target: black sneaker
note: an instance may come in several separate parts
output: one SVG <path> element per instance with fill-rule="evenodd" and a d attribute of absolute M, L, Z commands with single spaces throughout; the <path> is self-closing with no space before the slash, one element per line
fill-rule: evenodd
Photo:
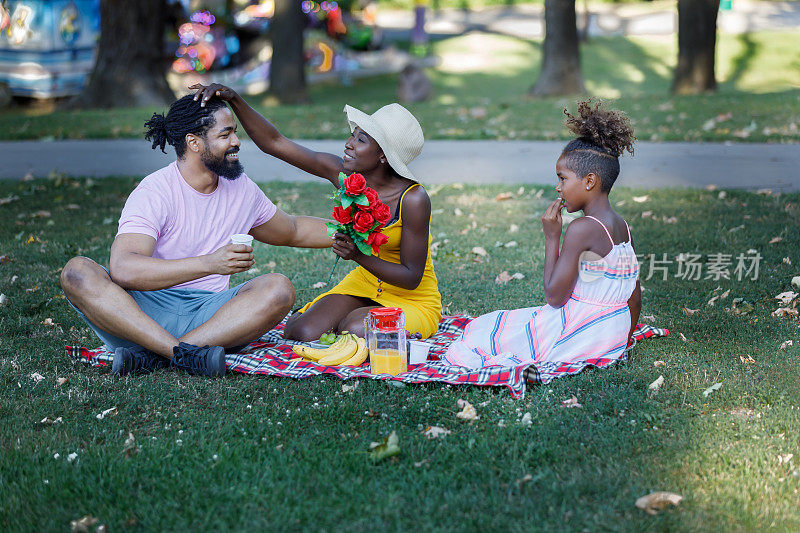
<path fill-rule="evenodd" d="M 219 346 L 208 346 L 200 347 L 186 343 L 181 342 L 179 345 L 173 348 L 173 357 L 170 363 L 170 367 L 182 370 L 193 375 L 202 375 L 212 377 L 223 377 L 226 371 L 225 352 L 223 348 Z"/>
<path fill-rule="evenodd" d="M 166 358 L 161 357 L 154 353 L 141 347 L 128 348 L 124 347 L 119 347 L 115 349 L 112 365 L 112 374 L 118 375 L 133 374 L 146 374 L 161 369 L 167 368 L 170 365 Z"/>

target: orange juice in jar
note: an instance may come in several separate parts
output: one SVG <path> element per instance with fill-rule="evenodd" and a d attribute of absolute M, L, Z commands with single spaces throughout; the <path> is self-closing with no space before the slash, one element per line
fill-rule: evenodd
<path fill-rule="evenodd" d="M 366 338 L 369 351 L 371 373 L 376 374 L 382 373 L 396 375 L 407 371 L 407 358 L 406 335 L 403 310 L 399 308 L 378 308 L 370 310 L 365 320 L 366 332 Z"/>
<path fill-rule="evenodd" d="M 406 359 L 402 358 L 398 350 L 386 349 L 377 349 L 370 354 L 370 365 L 371 373 L 383 373 L 396 375 L 407 371 L 407 364 Z"/>

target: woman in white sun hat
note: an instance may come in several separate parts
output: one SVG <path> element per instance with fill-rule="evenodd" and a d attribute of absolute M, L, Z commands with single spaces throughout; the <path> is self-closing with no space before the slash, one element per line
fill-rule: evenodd
<path fill-rule="evenodd" d="M 407 331 L 425 338 L 436 333 L 441 315 L 441 299 L 429 249 L 432 238 L 430 232 L 431 202 L 427 193 L 407 166 L 421 151 L 424 141 L 423 133 L 418 121 L 407 109 L 396 103 L 384 106 L 371 115 L 349 106 L 344 106 L 351 133 L 344 146 L 343 156 L 313 151 L 286 138 L 266 119 L 251 107 L 232 89 L 218 84 L 206 87 L 198 84 L 190 87 L 197 90 L 196 98 L 206 101 L 213 96 L 227 101 L 250 137 L 261 150 L 307 172 L 324 178 L 339 187 L 338 173 L 363 175 L 367 185 L 376 191 L 380 200 L 389 206 L 392 216 L 381 232 L 388 238 L 376 257 L 362 254 L 349 237 L 336 233 L 332 250 L 343 259 L 354 261 L 358 265 L 340 283 L 304 306 L 286 322 L 285 338 L 306 341 L 318 339 L 323 333 L 347 331 L 364 336 L 364 317 L 370 309 L 377 307 L 400 307 L 404 311 Z"/>

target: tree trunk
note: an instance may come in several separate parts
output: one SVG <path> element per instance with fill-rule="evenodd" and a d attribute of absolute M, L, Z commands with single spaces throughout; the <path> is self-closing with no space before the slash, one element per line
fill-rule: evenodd
<path fill-rule="evenodd" d="M 678 60 L 671 92 L 678 94 L 699 94 L 716 90 L 715 67 L 715 53 L 717 17 L 719 6 L 719 0 L 678 0 Z"/>
<path fill-rule="evenodd" d="M 576 18 L 575 0 L 545 0 L 545 36 L 543 48 L 543 59 L 541 73 L 536 83 L 530 90 L 531 95 L 540 96 L 563 95 L 584 93 L 585 89 L 581 74 L 579 46 Z"/>
<path fill-rule="evenodd" d="M 107 108 L 170 104 L 175 97 L 166 80 L 167 61 L 165 60 L 163 39 L 167 10 L 165 0 L 100 0 L 101 26 L 97 62 L 82 93 L 68 104 L 72 107 L 100 107 Z"/>
<path fill-rule="evenodd" d="M 303 103 L 308 101 L 304 65 L 303 36 L 306 23 L 305 14 L 301 11 L 301 0 L 276 0 L 272 26 L 270 31 L 273 45 L 273 50 L 269 73 L 270 91 L 282 103 Z"/>

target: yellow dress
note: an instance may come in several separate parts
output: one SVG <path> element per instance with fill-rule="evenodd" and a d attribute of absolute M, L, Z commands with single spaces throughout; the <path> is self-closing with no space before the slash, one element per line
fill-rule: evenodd
<path fill-rule="evenodd" d="M 402 288 L 382 281 L 360 265 L 346 275 L 334 288 L 320 295 L 298 311 L 302 313 L 323 297 L 332 294 L 341 294 L 369 298 L 386 307 L 398 307 L 404 310 L 406 329 L 412 333 L 420 333 L 423 338 L 431 337 L 437 330 L 441 315 L 441 299 L 430 253 L 432 238 L 429 232 L 428 252 L 423 275 L 418 287 L 412 290 Z M 405 194 L 419 184 L 414 184 L 401 195 L 398 206 L 398 219 L 381 230 L 388 240 L 379 250 L 378 258 L 394 263 L 400 264 L 400 246 L 402 227 L 402 204 Z"/>

